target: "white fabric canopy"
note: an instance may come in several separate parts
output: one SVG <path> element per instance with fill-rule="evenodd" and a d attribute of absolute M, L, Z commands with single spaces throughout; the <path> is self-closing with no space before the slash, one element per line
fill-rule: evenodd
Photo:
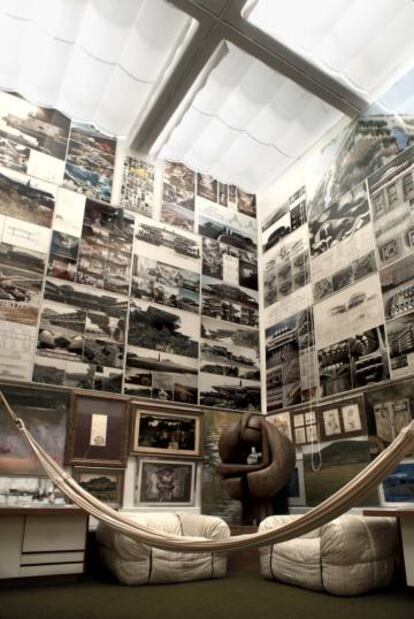
<path fill-rule="evenodd" d="M 244 13 L 250 22 L 312 63 L 368 100 L 373 101 L 376 96 L 413 65 L 414 57 L 414 3 L 410 0 L 290 0 L 256 0 L 246 5 Z"/>
<path fill-rule="evenodd" d="M 151 99 L 166 79 L 192 31 L 193 19 L 161 0 L 0 0 L 0 87 L 5 90 L 17 91 L 33 103 L 56 108 L 77 120 L 91 122 L 107 132 L 120 136 L 126 135 L 138 118 L 142 116 Z"/>
<path fill-rule="evenodd" d="M 254 193 L 268 184 L 297 158 L 301 155 L 344 115 L 287 78 L 277 73 L 233 45 L 227 43 L 227 54 L 209 74 L 203 87 L 197 92 L 183 116 L 159 151 L 161 158 L 181 161 L 192 168 L 211 175 L 224 182 L 234 183 L 246 191 Z"/>

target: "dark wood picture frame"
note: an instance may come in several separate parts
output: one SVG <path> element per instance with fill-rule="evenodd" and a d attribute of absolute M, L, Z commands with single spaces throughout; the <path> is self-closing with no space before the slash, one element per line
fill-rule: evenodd
<path fill-rule="evenodd" d="M 125 468 L 128 454 L 127 447 L 129 424 L 129 399 L 121 396 L 81 391 L 72 391 L 69 415 L 69 425 L 67 437 L 65 464 L 92 467 Z"/>
<path fill-rule="evenodd" d="M 141 457 L 138 462 L 134 491 L 134 506 L 177 506 L 194 506 L 196 494 L 197 474 L 197 462 L 193 460 L 161 459 Z"/>
<path fill-rule="evenodd" d="M 131 453 L 138 455 L 151 455 L 161 457 L 186 458 L 197 459 L 203 457 L 203 412 L 197 409 L 163 405 L 133 400 L 131 404 L 132 429 L 131 434 Z M 153 423 L 153 429 L 148 428 L 149 423 Z"/>
<path fill-rule="evenodd" d="M 329 441 L 348 438 L 352 438 L 365 435 L 367 433 L 365 409 L 365 404 L 363 394 L 350 397 L 337 398 L 328 403 L 318 406 L 318 414 L 320 433 L 320 437 L 322 441 Z M 327 421 L 326 416 L 328 411 L 335 411 L 336 414 L 332 413 L 334 419 L 338 419 L 332 425 L 331 431 L 327 433 Z M 352 428 L 352 416 L 357 422 L 354 429 Z M 335 425 L 337 425 L 337 431 L 335 431 Z"/>

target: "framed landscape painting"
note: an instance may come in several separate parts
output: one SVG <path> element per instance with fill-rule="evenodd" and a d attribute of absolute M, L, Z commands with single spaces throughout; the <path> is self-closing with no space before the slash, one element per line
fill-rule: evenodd
<path fill-rule="evenodd" d="M 192 410 L 185 410 L 174 407 L 165 407 L 144 403 L 132 402 L 133 418 L 133 429 L 132 452 L 138 454 L 150 454 L 162 456 L 187 457 L 196 458 L 202 456 L 202 443 L 203 415 L 200 411 Z"/>
<path fill-rule="evenodd" d="M 137 477 L 135 486 L 134 505 L 159 505 L 190 506 L 194 504 L 195 486 L 196 462 L 173 461 L 145 458 L 139 459 Z"/>
<path fill-rule="evenodd" d="M 72 391 L 66 456 L 66 464 L 73 465 L 82 465 L 100 467 L 116 467 L 125 468 L 127 457 L 127 444 L 129 421 L 129 411 L 128 400 L 119 396 L 111 395 L 98 395 L 94 393 Z"/>
<path fill-rule="evenodd" d="M 112 469 L 81 467 L 74 467 L 73 475 L 78 484 L 86 491 L 99 500 L 114 508 L 118 508 L 122 506 L 123 499 L 124 479 L 124 471 L 120 469 Z"/>

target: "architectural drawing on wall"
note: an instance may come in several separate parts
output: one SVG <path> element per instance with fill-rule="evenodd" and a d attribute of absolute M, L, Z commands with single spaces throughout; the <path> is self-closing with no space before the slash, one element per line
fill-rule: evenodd
<path fill-rule="evenodd" d="M 204 275 L 201 278 L 202 302 L 202 315 L 207 317 L 219 319 L 248 326 L 257 327 L 259 323 L 258 293 L 238 286 L 231 285 Z"/>
<path fill-rule="evenodd" d="M 379 265 L 384 266 L 411 253 L 414 247 L 414 216 L 413 212 L 414 188 L 414 146 L 411 146 L 397 157 L 369 178 L 368 182 L 375 234 L 378 252 Z"/>
<path fill-rule="evenodd" d="M 205 373 L 201 373 L 199 377 L 200 401 L 200 405 L 228 409 L 254 411 L 260 411 L 260 383 L 253 381 L 240 379 L 228 376 L 220 376 L 213 374 Z"/>
<path fill-rule="evenodd" d="M 289 196 L 289 197 L 282 205 L 277 207 L 263 222 L 262 227 L 262 238 L 263 252 L 267 251 L 281 241 L 284 237 L 303 225 L 307 219 L 306 194 L 306 187 L 302 186 Z"/>
<path fill-rule="evenodd" d="M 198 230 L 200 235 L 215 240 L 221 244 L 228 245 L 249 252 L 255 252 L 257 249 L 257 232 L 255 219 L 243 213 L 222 206 L 218 204 L 214 205 L 207 201 L 200 200 L 198 204 L 199 220 L 199 226 Z"/>
<path fill-rule="evenodd" d="M 30 103 L 20 96 L 1 91 L 0 96 L 0 165 L 11 169 L 56 182 L 61 182 L 67 149 L 70 126 L 70 120 L 58 111 L 52 108 L 39 107 Z"/>
<path fill-rule="evenodd" d="M 264 305 L 267 307 L 275 303 L 284 299 L 309 283 L 310 279 L 309 264 L 309 253 L 306 236 L 306 230 L 302 228 L 291 235 L 285 240 L 274 247 L 271 252 L 267 253 L 264 262 Z"/>
<path fill-rule="evenodd" d="M 214 202 L 218 202 L 218 182 L 213 176 L 206 174 L 201 173 L 197 173 L 197 195 L 210 201 Z"/>
<path fill-rule="evenodd" d="M 26 250 L 24 248 L 0 242 L 0 320 L 10 321 L 33 326 L 37 325 L 38 313 L 40 305 L 45 265 L 45 254 Z"/>
<path fill-rule="evenodd" d="M 256 218 L 256 198 L 255 194 L 251 194 L 244 191 L 238 188 L 237 191 L 237 207 L 239 212 L 247 215 L 253 218 Z"/>
<path fill-rule="evenodd" d="M 228 326 L 222 322 L 203 317 L 201 327 L 200 372 L 246 379 L 260 382 L 259 352 L 258 343 L 258 332 L 231 325 Z"/>
<path fill-rule="evenodd" d="M 202 240 L 203 253 L 202 268 L 202 274 L 218 279 L 222 280 L 231 284 L 238 285 L 254 290 L 258 290 L 257 256 L 256 252 L 250 251 L 246 251 L 205 236 Z"/>
<path fill-rule="evenodd" d="M 381 325 L 337 342 L 318 350 L 318 359 L 320 376 L 321 396 L 331 395 L 376 382 L 380 382 L 389 378 L 388 357 L 385 342 L 384 327 Z"/>
<path fill-rule="evenodd" d="M 73 122 L 71 129 L 64 178 L 64 184 L 67 188 L 84 194 L 89 198 L 106 202 L 110 202 L 111 198 L 116 146 L 116 139 L 97 130 L 93 125 Z"/>
<path fill-rule="evenodd" d="M 53 185 L 27 176 L 22 174 L 1 168 L 0 171 L 0 213 L 12 218 L 40 226 L 49 228 L 51 227 L 55 203 L 56 189 Z"/>
<path fill-rule="evenodd" d="M 153 221 L 149 222 L 141 218 L 137 218 L 137 222 L 134 245 L 134 252 L 138 255 L 152 255 L 163 262 L 176 265 L 178 267 L 194 271 L 199 271 L 199 265 L 201 256 L 200 245 L 200 239 L 195 235 L 191 235 L 175 231 L 166 226 Z"/>
<path fill-rule="evenodd" d="M 194 231 L 195 188 L 195 173 L 182 163 L 172 162 L 165 162 L 164 166 L 162 196 L 161 220 L 174 226 L 180 227 L 189 231 Z"/>
<path fill-rule="evenodd" d="M 124 393 L 131 396 L 144 397 L 168 401 L 176 401 L 191 404 L 198 404 L 198 359 L 186 357 L 169 353 L 162 353 L 144 348 L 128 345 L 124 385 Z"/>
<path fill-rule="evenodd" d="M 316 395 L 317 384 L 316 361 L 314 347 L 314 334 L 312 308 L 307 309 L 267 328 L 265 332 L 266 352 L 266 358 L 267 408 L 268 412 L 276 410 L 308 400 Z"/>
<path fill-rule="evenodd" d="M 398 317 L 386 323 L 386 328 L 391 364 L 392 376 L 395 377 L 406 375 L 414 372 L 414 311 Z"/>
<path fill-rule="evenodd" d="M 87 199 L 83 209 L 75 214 L 83 214 L 80 238 L 57 230 L 53 231 L 51 251 L 49 259 L 48 274 L 52 276 L 99 288 L 103 288 L 121 294 L 128 294 L 130 282 L 130 270 L 134 229 L 134 217 L 123 209 Z M 59 219 L 59 228 L 64 228 L 64 214 Z M 65 203 L 69 208 L 73 202 L 69 199 Z M 62 207 L 58 211 L 62 213 Z"/>
<path fill-rule="evenodd" d="M 354 236 L 358 231 L 369 223 L 370 218 L 368 201 L 364 183 L 361 183 L 349 191 L 344 194 L 336 201 L 319 213 L 312 210 L 309 211 L 309 232 L 311 253 L 312 257 L 321 255 L 332 247 L 341 242 Z"/>
<path fill-rule="evenodd" d="M 177 308 L 198 314 L 199 310 L 200 288 L 200 277 L 198 273 L 176 267 L 146 256 L 134 254 L 133 258 L 132 271 L 131 296 L 164 305 Z"/>
<path fill-rule="evenodd" d="M 371 250 L 362 256 L 351 261 L 341 269 L 333 272 L 322 279 L 316 280 L 313 286 L 314 296 L 315 303 L 324 299 L 370 275 L 376 272 L 377 268 L 375 254 L 375 250 Z M 333 266 L 331 261 L 327 260 L 325 265 L 325 269 L 331 271 Z"/>
<path fill-rule="evenodd" d="M 119 297 L 106 292 L 62 282 L 58 280 L 47 279 L 40 323 L 36 361 L 33 375 L 33 379 L 39 382 L 77 386 L 87 385 L 91 388 L 120 392 L 122 387 L 122 372 L 124 357 L 128 300 L 124 297 Z"/>
<path fill-rule="evenodd" d="M 36 344 L 37 331 L 36 327 L 4 321 L 0 321 L 0 376 L 4 379 L 29 381 L 31 378 L 34 352 Z"/>
<path fill-rule="evenodd" d="M 405 258 L 396 262 L 380 271 L 380 276 L 384 305 L 385 319 L 389 320 L 407 313 L 414 310 L 414 255 L 410 255 Z"/>
<path fill-rule="evenodd" d="M 154 200 L 154 165 L 148 162 L 142 161 L 130 156 L 126 156 L 124 160 L 120 204 L 124 207 L 129 209 L 137 213 L 148 217 L 152 217 Z"/>
<path fill-rule="evenodd" d="M 130 304 L 128 339 L 129 345 L 167 353 L 172 353 L 186 357 L 198 358 L 199 322 L 189 313 L 173 308 L 167 308 L 143 301 L 132 300 Z"/>

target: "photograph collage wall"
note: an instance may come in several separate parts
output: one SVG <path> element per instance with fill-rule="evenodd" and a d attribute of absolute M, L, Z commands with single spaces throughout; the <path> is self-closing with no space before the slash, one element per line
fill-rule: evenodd
<path fill-rule="evenodd" d="M 272 206 L 267 198 L 267 212 L 261 222 L 264 279 L 263 296 L 266 358 L 267 411 L 269 418 L 296 444 L 302 485 L 297 504 L 315 505 L 341 487 L 388 445 L 414 416 L 414 269 L 414 107 L 406 92 L 412 92 L 414 76 L 413 71 L 356 120 L 332 132 L 280 180 L 280 194 L 274 188 Z M 379 497 L 371 496 L 363 504 L 377 503 Z"/>
<path fill-rule="evenodd" d="M 172 161 L 154 165 L 120 152 L 115 139 L 86 124 L 75 123 L 57 111 L 36 106 L 14 94 L 0 92 L 0 378 L 105 391 L 169 401 L 240 410 L 260 410 L 259 320 L 256 197 Z M 123 178 L 114 192 L 117 169 Z"/>

